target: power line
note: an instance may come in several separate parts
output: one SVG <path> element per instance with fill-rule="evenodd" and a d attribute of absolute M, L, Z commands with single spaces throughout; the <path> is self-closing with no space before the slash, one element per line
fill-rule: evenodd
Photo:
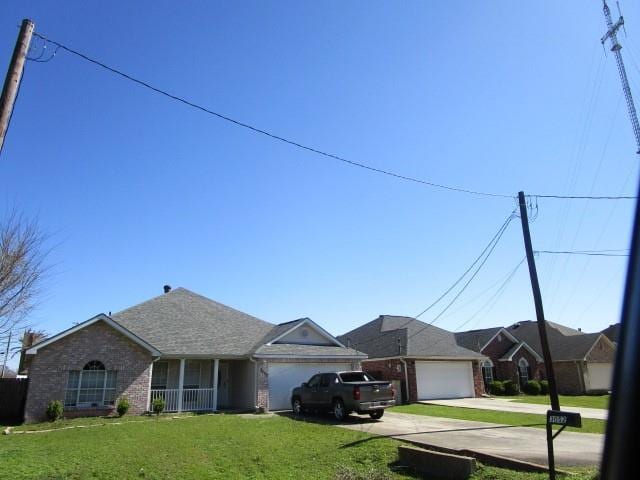
<path fill-rule="evenodd" d="M 596 256 L 619 257 L 629 257 L 629 254 L 611 253 L 605 253 L 609 251 L 559 251 L 541 250 L 537 250 L 533 253 L 555 254 L 578 255 Z"/>
<path fill-rule="evenodd" d="M 489 242 L 480 254 L 458 279 L 441 295 L 430 305 L 418 315 L 410 319 L 395 329 L 393 330 L 398 330 L 406 328 L 413 322 L 417 321 L 417 318 L 428 311 L 456 287 L 467 275 L 480 260 L 487 254 L 487 256 L 474 274 L 471 280 L 475 277 L 499 240 L 511 221 L 515 218 L 515 212 L 512 212 L 505 220 Z M 354 348 L 379 338 L 379 334 L 359 340 L 349 344 Z M 433 324 L 451 305 L 450 303 L 436 318 L 429 323 L 429 325 Z M 463 289 L 467 286 L 470 282 L 467 282 Z M 460 296 L 460 291 L 456 298 Z"/>
<path fill-rule="evenodd" d="M 451 292 L 467 275 L 480 260 L 502 234 L 510 222 L 514 217 L 514 212 L 512 212 L 503 223 L 487 245 L 485 247 L 481 253 L 457 280 L 440 296 L 436 300 L 414 317 L 416 319 L 420 317 L 432 308 Z"/>
<path fill-rule="evenodd" d="M 490 311 L 502 295 L 522 264 L 523 264 L 527 257 L 523 257 L 520 261 L 512 270 L 508 275 L 501 285 L 487 301 L 470 317 L 453 330 L 457 333 L 460 329 L 466 325 L 488 307 L 489 307 L 486 312 Z"/>
<path fill-rule="evenodd" d="M 278 141 L 283 142 L 301 149 L 357 167 L 403 180 L 452 191 L 480 196 L 504 198 L 514 198 L 514 195 L 510 195 L 479 191 L 441 184 L 397 173 L 350 160 L 338 155 L 323 151 L 273 133 L 214 111 L 179 96 L 175 95 L 141 80 L 55 41 L 50 39 L 39 33 L 34 33 L 34 35 L 57 46 L 57 47 L 126 79 L 171 99 L 241 127 L 266 136 Z"/>
<path fill-rule="evenodd" d="M 56 52 L 61 49 L 121 77 L 166 97 L 238 126 L 287 144 L 352 166 L 368 170 L 372 172 L 392 177 L 401 180 L 450 191 L 472 195 L 497 198 L 515 198 L 515 195 L 505 194 L 475 190 L 438 183 L 414 177 L 375 167 L 359 162 L 303 144 L 217 112 L 179 96 L 157 87 L 82 53 L 56 41 L 48 38 L 40 33 L 34 32 L 33 35 L 56 46 Z M 613 197 L 609 196 L 593 197 L 542 195 L 530 195 L 542 198 L 554 198 L 577 199 L 588 198 L 606 200 L 634 199 L 637 197 Z"/>

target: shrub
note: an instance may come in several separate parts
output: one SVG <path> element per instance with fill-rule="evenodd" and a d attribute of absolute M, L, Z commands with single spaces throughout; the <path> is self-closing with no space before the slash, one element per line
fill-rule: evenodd
<path fill-rule="evenodd" d="M 505 390 L 503 382 L 495 380 L 489 384 L 489 392 L 493 395 L 499 396 L 505 394 Z"/>
<path fill-rule="evenodd" d="M 503 382 L 504 389 L 506 395 L 511 396 L 518 395 L 520 392 L 518 383 L 514 382 L 511 380 L 507 380 Z"/>
<path fill-rule="evenodd" d="M 130 406 L 129 402 L 127 397 L 123 396 L 118 401 L 116 409 L 120 417 L 124 416 L 128 411 Z"/>
<path fill-rule="evenodd" d="M 529 380 L 525 385 L 523 389 L 527 394 L 532 395 L 539 395 L 541 391 L 541 386 L 539 382 L 535 380 Z"/>
<path fill-rule="evenodd" d="M 542 395 L 546 395 L 549 394 L 549 385 L 547 380 L 542 380 L 538 383 L 540 383 L 540 388 L 541 386 L 540 392 Z"/>
<path fill-rule="evenodd" d="M 165 407 L 165 403 L 164 399 L 160 398 L 155 398 L 152 403 L 152 411 L 158 415 L 164 411 Z"/>
<path fill-rule="evenodd" d="M 51 421 L 55 421 L 61 418 L 63 413 L 63 403 L 59 400 L 52 400 L 47 404 L 46 414 L 47 418 Z"/>

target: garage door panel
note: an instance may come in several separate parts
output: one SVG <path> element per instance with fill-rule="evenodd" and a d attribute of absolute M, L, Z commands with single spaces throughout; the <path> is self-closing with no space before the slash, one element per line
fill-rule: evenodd
<path fill-rule="evenodd" d="M 455 398 L 474 397 L 474 392 L 472 370 L 471 362 L 467 362 L 461 361 L 459 362 L 415 361 L 418 399 L 421 400 Z"/>
<path fill-rule="evenodd" d="M 292 389 L 307 381 L 316 373 L 320 373 L 351 370 L 351 363 L 292 363 L 270 363 L 268 370 L 269 396 L 269 408 L 272 410 L 291 409 L 290 401 Z"/>

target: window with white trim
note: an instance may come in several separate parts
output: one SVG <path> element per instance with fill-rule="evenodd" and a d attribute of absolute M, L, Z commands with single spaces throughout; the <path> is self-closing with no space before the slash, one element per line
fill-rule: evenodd
<path fill-rule="evenodd" d="M 201 362 L 198 360 L 188 360 L 185 362 L 184 379 L 184 389 L 196 389 L 200 388 L 200 384 Z"/>
<path fill-rule="evenodd" d="M 67 386 L 65 392 L 65 406 L 76 407 L 95 407 L 109 405 L 114 405 L 116 394 L 117 372 L 114 370 L 107 370 L 102 362 L 95 360 L 87 363 L 82 370 L 73 370 L 69 371 Z"/>
<path fill-rule="evenodd" d="M 521 388 L 525 386 L 529 380 L 530 375 L 529 370 L 529 364 L 525 358 L 521 358 L 518 362 L 518 372 L 520 384 Z"/>
<path fill-rule="evenodd" d="M 482 362 L 482 371 L 485 387 L 488 387 L 491 382 L 493 382 L 493 364 L 491 360 L 486 360 Z"/>
<path fill-rule="evenodd" d="M 168 361 L 158 361 L 153 364 L 152 371 L 152 376 L 151 385 L 152 389 L 167 389 L 168 371 Z"/>

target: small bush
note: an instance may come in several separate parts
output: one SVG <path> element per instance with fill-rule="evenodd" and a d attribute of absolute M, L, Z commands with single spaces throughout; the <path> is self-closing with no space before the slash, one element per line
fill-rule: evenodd
<path fill-rule="evenodd" d="M 48 403 L 46 411 L 46 415 L 49 420 L 53 422 L 61 418 L 63 413 L 63 403 L 59 400 L 53 400 Z"/>
<path fill-rule="evenodd" d="M 529 380 L 525 385 L 523 389 L 525 393 L 529 394 L 530 395 L 539 395 L 541 391 L 541 387 L 540 382 L 539 382 L 535 380 Z"/>
<path fill-rule="evenodd" d="M 164 399 L 160 398 L 155 398 L 152 403 L 152 411 L 158 415 L 164 411 L 165 407 L 165 403 Z"/>
<path fill-rule="evenodd" d="M 129 398 L 122 396 L 118 401 L 116 409 L 119 416 L 121 417 L 125 415 L 128 411 L 130 406 L 128 399 Z"/>
<path fill-rule="evenodd" d="M 513 380 L 508 380 L 503 382 L 504 389 L 506 395 L 511 396 L 517 395 L 521 392 L 520 391 L 518 383 L 511 381 Z"/>
<path fill-rule="evenodd" d="M 489 391 L 492 395 L 499 396 L 500 396 L 505 394 L 505 390 L 503 382 L 495 380 L 489 384 Z"/>
<path fill-rule="evenodd" d="M 549 385 L 547 380 L 542 380 L 538 383 L 540 383 L 540 388 L 541 386 L 540 392 L 542 395 L 546 395 L 549 394 Z"/>

